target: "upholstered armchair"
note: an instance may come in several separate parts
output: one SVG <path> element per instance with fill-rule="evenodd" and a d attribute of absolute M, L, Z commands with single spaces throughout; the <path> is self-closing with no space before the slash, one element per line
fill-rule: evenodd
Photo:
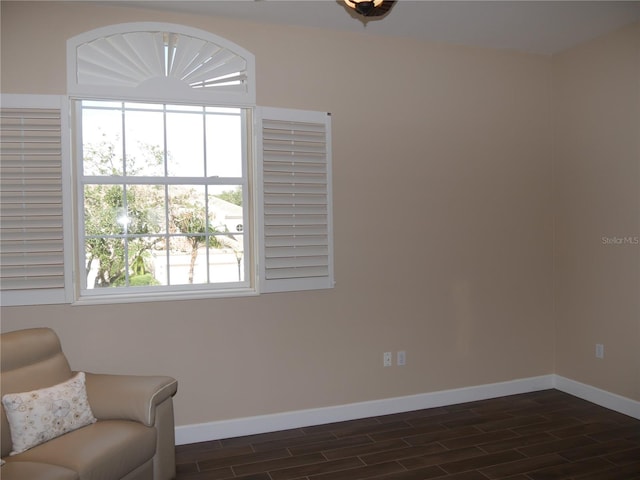
<path fill-rule="evenodd" d="M 177 389 L 176 379 L 164 376 L 110 375 L 71 371 L 56 333 L 47 327 L 5 333 L 1 334 L 1 453 L 3 462 L 0 477 L 4 480 L 168 480 L 175 477 L 175 445 L 173 407 L 173 397 Z"/>

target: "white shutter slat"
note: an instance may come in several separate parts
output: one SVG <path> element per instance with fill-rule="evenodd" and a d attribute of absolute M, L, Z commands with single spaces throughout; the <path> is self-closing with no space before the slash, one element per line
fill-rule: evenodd
<path fill-rule="evenodd" d="M 5 155 L 46 155 L 60 148 L 59 144 L 50 142 L 36 142 L 32 143 L 22 142 L 24 143 L 16 142 L 7 142 L 2 144 L 2 148 L 0 150 L 0 154 Z M 25 136 L 25 141 L 28 140 Z"/>
<path fill-rule="evenodd" d="M 314 225 L 320 228 L 325 228 L 328 220 L 327 216 L 291 215 L 265 215 L 265 225 L 272 226 L 290 226 L 294 227 L 301 226 Z"/>
<path fill-rule="evenodd" d="M 59 159 L 59 154 L 49 155 L 39 155 L 33 157 L 33 161 L 29 163 L 29 167 L 22 164 L 22 151 L 13 154 L 3 153 L 3 165 L 7 168 L 27 168 L 50 167 L 55 168 Z"/>
<path fill-rule="evenodd" d="M 64 287 L 64 283 L 59 276 L 55 275 L 42 277 L 38 276 L 34 276 L 30 271 L 28 274 L 20 277 L 11 278 L 11 287 L 3 287 L 5 291 L 18 290 L 49 289 L 58 289 Z"/>
<path fill-rule="evenodd" d="M 321 156 L 325 153 L 324 146 L 309 142 L 270 141 L 269 143 L 265 145 L 265 152 L 268 156 L 272 154 L 276 156 L 281 155 L 290 155 L 299 154 L 306 155 L 309 159 L 313 158 L 317 158 Z"/>
<path fill-rule="evenodd" d="M 308 198 L 312 196 L 318 196 L 316 203 L 324 203 L 326 200 L 327 191 L 324 185 L 307 185 L 298 183 L 298 184 L 265 185 L 265 194 L 266 192 L 265 201 L 272 193 L 280 196 L 286 194 L 291 198 L 291 202 L 295 201 L 302 196 L 306 196 Z"/>
<path fill-rule="evenodd" d="M 322 195 L 313 195 L 297 194 L 295 197 L 295 205 L 326 205 L 326 197 Z M 288 202 L 290 198 L 290 195 L 279 194 L 275 193 L 265 194 L 266 203 L 270 205 L 274 205 L 281 204 Z"/>
<path fill-rule="evenodd" d="M 267 172 L 265 174 L 265 189 L 271 187 L 278 188 L 283 185 L 307 185 L 311 186 L 318 185 L 323 187 L 320 191 L 325 193 L 326 179 L 326 175 L 311 175 L 303 173 L 292 172 L 287 173 L 285 172 L 276 174 Z"/>
<path fill-rule="evenodd" d="M 23 240 L 12 241 L 7 239 L 3 239 L 3 254 L 5 254 L 7 259 L 12 254 L 26 253 L 30 254 L 37 253 L 51 253 L 53 254 L 63 252 L 60 248 L 60 241 L 54 237 L 50 239 L 35 239 L 31 238 L 27 241 Z M 30 262 L 31 260 L 31 256 L 29 257 L 25 257 L 25 263 Z"/>
<path fill-rule="evenodd" d="M 271 237 L 292 236 L 290 237 L 302 236 L 318 236 L 327 235 L 327 231 L 326 227 L 322 225 L 318 226 L 314 225 L 300 226 L 275 226 L 271 226 L 265 227 L 265 235 L 268 241 Z"/>
<path fill-rule="evenodd" d="M 4 299 L 11 292 L 29 293 L 35 299 L 40 291 L 45 291 L 48 304 L 65 300 L 65 281 L 62 188 L 62 129 L 63 121 L 60 108 L 7 108 L 3 105 L 0 109 L 0 212 L 0 288 Z"/>
<path fill-rule="evenodd" d="M 304 130 L 291 130 L 297 126 L 293 123 L 279 123 L 276 128 L 268 128 L 263 129 L 264 134 L 263 136 L 266 143 L 266 151 L 271 150 L 270 145 L 278 142 L 297 143 L 301 144 L 308 143 L 316 143 L 318 147 L 324 146 L 324 132 L 321 127 L 316 128 L 312 125 Z M 269 125 L 277 125 L 274 122 Z"/>
<path fill-rule="evenodd" d="M 28 216 L 28 223 L 30 227 L 26 228 L 25 225 L 27 218 L 23 217 L 0 217 L 0 231 L 7 229 L 21 230 L 26 239 L 28 238 L 31 231 L 43 228 L 56 229 L 62 236 L 63 220 L 58 216 Z"/>
<path fill-rule="evenodd" d="M 6 165 L 0 166 L 0 171 L 3 177 L 10 177 L 12 176 L 24 179 L 26 176 L 30 178 L 49 178 L 59 179 L 61 175 L 61 168 L 56 165 L 52 165 L 50 161 L 42 161 L 34 160 L 33 164 L 26 166 L 19 166 L 12 164 L 13 162 L 9 159 Z M 21 157 L 32 155 L 32 153 L 23 148 Z M 24 174 L 28 172 L 28 176 Z"/>
<path fill-rule="evenodd" d="M 14 204 L 23 204 L 27 205 L 44 203 L 45 204 L 61 203 L 62 200 L 60 195 L 55 192 L 48 192 L 42 191 L 36 192 L 26 195 L 22 192 L 14 191 L 2 191 L 0 194 L 0 201 L 3 205 Z"/>
<path fill-rule="evenodd" d="M 330 118 L 326 113 L 297 111 L 265 108 L 261 110 L 259 134 L 261 189 L 261 227 L 264 237 L 261 252 L 261 290 L 265 292 L 288 291 L 333 287 L 333 274 L 330 159 Z"/>
<path fill-rule="evenodd" d="M 270 118 L 268 124 L 264 125 L 263 130 L 267 136 L 274 133 L 272 132 L 281 132 L 288 133 L 291 135 L 300 135 L 304 133 L 310 133 L 314 132 L 323 135 L 325 131 L 323 122 L 315 123 L 307 123 L 304 129 L 299 129 L 295 130 L 290 127 L 295 126 L 299 123 L 296 119 L 289 120 Z M 319 112 L 311 112 L 314 113 L 321 113 Z M 293 110 L 289 111 L 293 113 Z"/>
<path fill-rule="evenodd" d="M 327 245 L 302 246 L 292 247 L 288 245 L 280 247 L 268 247 L 269 255 L 269 261 L 272 265 L 289 266 L 305 265 L 322 266 L 327 265 L 328 247 Z"/>
<path fill-rule="evenodd" d="M 42 180 L 33 179 L 35 180 L 24 179 L 24 181 L 8 179 L 3 179 L 1 184 L 4 191 L 11 192 L 24 192 L 25 195 L 29 195 L 49 192 L 56 192 L 60 191 L 60 179 Z"/>
<path fill-rule="evenodd" d="M 35 125 L 48 125 L 55 129 L 55 125 L 59 125 L 59 111 L 49 108 L 38 108 L 18 107 L 14 108 L 8 107 L 3 107 L 3 114 L 0 123 L 3 127 L 8 124 L 32 126 Z"/>
<path fill-rule="evenodd" d="M 301 174 L 309 174 L 326 175 L 326 166 L 324 163 L 312 162 L 304 163 L 300 161 L 300 158 L 297 158 L 293 165 L 290 161 L 269 159 L 269 163 L 265 167 L 269 169 L 264 173 L 275 174 L 273 173 L 283 172 Z"/>
<path fill-rule="evenodd" d="M 61 241 L 63 238 L 62 233 L 57 229 L 48 229 L 44 228 L 38 229 L 30 229 L 28 236 L 30 240 L 38 241 L 47 240 L 54 240 Z M 3 229 L 0 233 L 2 236 L 4 241 L 11 242 L 22 241 L 26 235 L 24 231 L 16 229 Z"/>
<path fill-rule="evenodd" d="M 4 267 L 18 267 L 27 270 L 37 271 L 39 267 L 50 265 L 64 265 L 60 260 L 60 252 L 56 251 L 42 252 L 35 254 L 25 251 L 18 254 L 9 252 L 3 253 L 4 257 L 2 266 L 4 274 Z"/>
<path fill-rule="evenodd" d="M 289 269 L 285 268 L 278 269 L 274 268 L 269 279 L 274 283 L 279 280 L 283 282 L 287 286 L 275 291 L 296 290 L 295 285 L 300 283 L 304 278 L 315 279 L 321 279 L 328 276 L 330 272 L 327 267 L 315 268 L 309 268 L 298 267 Z M 302 290 L 302 288 L 298 288 L 298 290 Z M 321 287 L 313 287 L 316 288 L 323 288 Z"/>
<path fill-rule="evenodd" d="M 308 206 L 304 205 L 292 204 L 286 205 L 270 205 L 264 215 L 290 215 L 294 216 L 307 215 L 322 215 L 326 217 L 327 212 L 327 208 L 324 204 Z"/>
<path fill-rule="evenodd" d="M 277 236 L 273 235 L 266 238 L 265 243 L 266 248 L 282 246 L 288 247 L 293 246 L 328 245 L 328 237 L 320 235 L 316 236 L 311 235 L 305 236 L 294 235 L 286 236 Z"/>
<path fill-rule="evenodd" d="M 16 220 L 21 220 L 27 223 L 31 216 L 49 216 L 58 217 L 61 206 L 60 204 L 46 204 L 30 205 L 16 205 L 14 209 L 9 206 L 3 205 L 0 211 L 0 216 L 10 222 Z"/>
<path fill-rule="evenodd" d="M 296 155 L 296 165 L 301 167 L 304 163 L 319 164 L 323 166 L 326 153 L 298 152 Z M 273 168 L 275 164 L 274 162 L 279 162 L 287 164 L 291 162 L 291 156 L 290 152 L 282 151 L 274 151 L 264 152 L 263 155 L 270 160 L 269 168 Z"/>

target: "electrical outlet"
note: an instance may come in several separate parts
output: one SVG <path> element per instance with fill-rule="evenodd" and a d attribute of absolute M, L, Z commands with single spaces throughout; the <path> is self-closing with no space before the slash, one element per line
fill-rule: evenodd
<path fill-rule="evenodd" d="M 383 365 L 384 367 L 388 367 L 392 366 L 392 352 L 384 352 L 383 357 Z"/>
<path fill-rule="evenodd" d="M 595 354 L 596 358 L 603 359 L 604 357 L 604 345 L 602 344 L 596 344 L 595 347 Z"/>
<path fill-rule="evenodd" d="M 404 366 L 406 363 L 406 352 L 404 351 L 398 351 L 397 354 L 397 362 L 396 362 L 398 366 Z"/>

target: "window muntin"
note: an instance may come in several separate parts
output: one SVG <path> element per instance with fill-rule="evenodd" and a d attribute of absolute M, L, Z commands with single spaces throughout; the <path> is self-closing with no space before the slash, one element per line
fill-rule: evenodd
<path fill-rule="evenodd" d="M 81 134 L 78 159 L 78 176 L 81 207 L 79 262 L 81 296 L 105 295 L 144 291 L 155 292 L 187 289 L 217 291 L 250 287 L 251 250 L 248 245 L 249 223 L 247 176 L 247 110 L 238 108 L 220 108 L 198 105 L 77 100 L 77 125 Z"/>

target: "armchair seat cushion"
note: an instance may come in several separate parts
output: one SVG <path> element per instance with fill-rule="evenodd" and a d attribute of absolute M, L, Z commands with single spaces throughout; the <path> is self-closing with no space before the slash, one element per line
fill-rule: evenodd
<path fill-rule="evenodd" d="M 39 463 L 18 461 L 12 461 L 5 464 L 1 467 L 2 476 L 6 478 L 25 479 L 52 480 L 79 480 L 78 474 L 72 470 L 67 469 L 59 466 Z"/>
<path fill-rule="evenodd" d="M 16 456 L 6 458 L 7 463 L 2 467 L 4 475 L 5 468 L 15 463 L 31 462 L 58 466 L 77 473 L 80 480 L 120 479 L 151 459 L 156 451 L 156 428 L 147 427 L 137 422 L 122 420 L 111 420 L 101 421 L 66 434 L 35 447 Z M 55 476 L 51 478 L 68 478 L 72 479 L 77 477 Z M 39 476 L 23 477 L 24 478 L 42 478 Z"/>

